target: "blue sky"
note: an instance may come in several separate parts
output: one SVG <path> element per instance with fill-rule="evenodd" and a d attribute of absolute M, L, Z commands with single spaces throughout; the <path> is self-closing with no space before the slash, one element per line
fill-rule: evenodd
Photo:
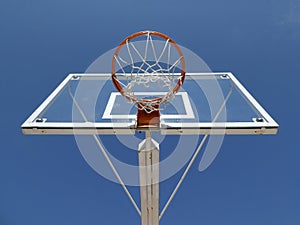
<path fill-rule="evenodd" d="M 232 71 L 281 126 L 276 136 L 226 136 L 220 153 L 212 165 L 202 173 L 198 172 L 199 157 L 161 222 L 162 225 L 190 224 L 221 225 L 233 224 L 244 225 L 300 225 L 300 206 L 299 143 L 299 119 L 300 107 L 298 97 L 299 93 L 300 23 L 300 0 L 263 0 L 243 1 L 239 0 L 163 1 L 130 0 L 126 1 L 78 1 L 41 1 L 1 0 L 0 5 L 0 66 L 1 72 L 0 91 L 2 99 L 1 115 L 0 186 L 0 225 L 68 225 L 118 224 L 123 223 L 140 224 L 139 218 L 120 186 L 106 180 L 94 172 L 84 161 L 72 136 L 26 136 L 22 134 L 20 126 L 35 108 L 44 100 L 66 75 L 72 72 L 84 72 L 93 60 L 113 47 L 129 34 L 142 30 L 155 30 L 168 34 L 180 44 L 192 50 L 204 59 L 213 71 Z M 178 174 L 161 185 L 161 197 L 164 202 L 178 179 Z M 138 189 L 130 188 L 135 198 L 138 198 Z"/>

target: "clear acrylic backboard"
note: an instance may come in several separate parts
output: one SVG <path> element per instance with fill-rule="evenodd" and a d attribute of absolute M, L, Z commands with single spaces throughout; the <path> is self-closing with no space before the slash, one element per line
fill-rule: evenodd
<path fill-rule="evenodd" d="M 168 104 L 161 106 L 160 126 L 156 130 L 164 134 L 275 134 L 279 126 L 271 117 L 230 72 L 222 73 L 187 73 L 184 83 L 177 94 Z M 62 82 L 22 125 L 22 131 L 26 134 L 127 134 L 133 133 L 137 130 L 136 121 L 137 108 L 128 102 L 114 87 L 109 73 L 101 74 L 69 74 Z M 140 90 L 135 90 L 135 95 L 151 97 L 159 96 L 163 94 L 159 89 L 148 87 L 144 89 L 141 85 Z"/>

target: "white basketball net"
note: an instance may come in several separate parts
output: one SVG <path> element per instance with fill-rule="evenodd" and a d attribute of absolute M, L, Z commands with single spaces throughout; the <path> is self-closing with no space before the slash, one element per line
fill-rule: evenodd
<path fill-rule="evenodd" d="M 131 104 L 135 104 L 138 108 L 143 110 L 148 113 L 165 108 L 167 102 L 174 98 L 175 93 L 174 88 L 178 81 L 182 84 L 180 75 L 176 80 L 175 75 L 180 67 L 181 61 L 183 57 L 179 55 L 177 51 L 170 41 L 170 39 L 162 41 L 153 40 L 150 33 L 146 35 L 146 40 L 133 42 L 127 39 L 122 49 L 118 54 L 113 56 L 119 68 L 116 71 L 116 78 L 123 89 L 121 94 L 127 98 Z M 163 88 L 165 94 L 153 99 L 146 99 L 135 95 L 137 85 L 138 86 L 146 91 L 152 88 L 154 83 L 158 88 Z M 178 57 L 173 55 L 177 53 Z M 143 48 L 139 48 L 142 44 Z"/>

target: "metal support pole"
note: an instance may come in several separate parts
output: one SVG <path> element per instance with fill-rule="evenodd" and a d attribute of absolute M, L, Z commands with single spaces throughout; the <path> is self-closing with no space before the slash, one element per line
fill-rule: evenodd
<path fill-rule="evenodd" d="M 106 151 L 102 145 L 100 140 L 98 136 L 94 134 L 93 137 L 101 151 L 107 161 L 113 172 L 116 177 L 123 188 L 128 197 L 132 203 L 138 214 L 141 215 L 141 212 L 132 196 L 127 188 L 125 184 L 121 178 L 117 170 L 113 164 L 109 156 Z M 73 95 L 69 85 L 69 93 L 71 98 L 72 98 L 75 105 L 79 111 L 85 122 L 88 122 L 88 120 L 80 106 Z"/>
<path fill-rule="evenodd" d="M 146 130 L 146 139 L 142 141 L 139 145 L 139 153 L 138 151 L 139 159 L 140 186 L 141 206 L 141 217 L 142 225 L 159 225 L 159 144 L 151 138 L 151 132 Z"/>
<path fill-rule="evenodd" d="M 193 154 L 192 158 L 188 164 L 184 172 L 176 186 L 168 200 L 161 213 L 159 217 L 159 219 L 161 219 L 165 212 L 168 207 L 173 199 L 178 190 L 186 176 L 194 162 L 196 158 L 203 146 L 206 140 L 209 135 L 207 133 L 203 138 L 200 144 L 194 154 Z"/>

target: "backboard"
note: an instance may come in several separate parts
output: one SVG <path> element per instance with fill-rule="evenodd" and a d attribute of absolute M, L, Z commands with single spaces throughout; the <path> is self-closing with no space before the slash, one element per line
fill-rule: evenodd
<path fill-rule="evenodd" d="M 275 134 L 279 126 L 243 86 L 232 73 L 228 72 L 221 73 L 187 73 L 184 83 L 173 99 L 161 108 L 160 126 L 156 130 L 164 134 Z M 62 82 L 22 125 L 23 134 L 129 134 L 137 131 L 136 120 L 137 108 L 128 102 L 115 88 L 112 82 L 110 73 L 100 74 L 69 74 Z M 135 90 L 135 96 L 160 96 L 164 94 L 158 89 L 145 88 L 141 87 L 140 90 Z"/>

